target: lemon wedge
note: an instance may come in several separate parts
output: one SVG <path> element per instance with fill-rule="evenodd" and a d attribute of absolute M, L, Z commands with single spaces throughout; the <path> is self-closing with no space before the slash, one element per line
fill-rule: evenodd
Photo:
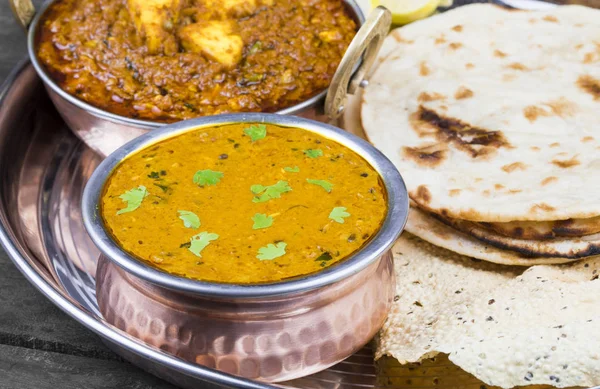
<path fill-rule="evenodd" d="M 395 25 L 403 25 L 426 17 L 434 13 L 437 8 L 440 4 L 440 0 L 371 0 L 372 7 L 376 7 L 380 5 L 385 7 L 392 12 L 392 20 Z"/>

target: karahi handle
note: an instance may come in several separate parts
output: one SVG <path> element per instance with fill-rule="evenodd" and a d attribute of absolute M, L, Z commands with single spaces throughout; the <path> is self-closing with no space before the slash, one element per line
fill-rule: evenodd
<path fill-rule="evenodd" d="M 384 7 L 378 5 L 369 15 L 367 19 L 350 44 L 339 65 L 337 70 L 334 75 L 326 97 L 324 109 L 325 114 L 332 120 L 339 118 L 343 111 L 346 100 L 348 94 L 354 94 L 359 86 L 366 81 L 366 76 L 373 64 L 384 40 L 390 29 L 392 21 L 391 12 Z M 363 57 L 362 62 L 355 73 L 353 70 Z"/>
<path fill-rule="evenodd" d="M 34 6 L 31 0 L 8 0 L 15 18 L 23 28 L 27 31 L 32 20 L 35 15 L 36 11 Z"/>

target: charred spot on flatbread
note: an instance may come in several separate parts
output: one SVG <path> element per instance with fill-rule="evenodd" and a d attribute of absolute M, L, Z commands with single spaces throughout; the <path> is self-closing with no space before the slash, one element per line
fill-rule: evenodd
<path fill-rule="evenodd" d="M 528 67 L 522 64 L 517 62 L 513 62 L 507 66 L 508 68 L 521 71 L 528 71 L 529 69 Z"/>
<path fill-rule="evenodd" d="M 508 173 L 510 173 L 516 170 L 526 170 L 528 166 L 521 162 L 515 162 L 513 163 L 502 166 L 502 170 Z"/>
<path fill-rule="evenodd" d="M 431 193 L 427 187 L 423 185 L 419 185 L 414 193 L 415 194 L 410 197 L 412 198 L 417 202 L 421 204 L 428 204 L 431 200 L 432 198 Z"/>
<path fill-rule="evenodd" d="M 473 126 L 458 119 L 441 115 L 430 109 L 420 106 L 418 111 L 413 115 L 411 120 L 414 129 L 418 132 L 420 136 L 433 136 L 439 141 L 452 145 L 461 151 L 468 153 L 472 158 L 476 158 L 491 155 L 496 149 L 504 147 L 508 149 L 512 147 L 504 136 L 502 132 L 484 129 Z"/>
<path fill-rule="evenodd" d="M 448 149 L 445 144 L 435 144 L 419 147 L 402 147 L 402 156 L 406 159 L 412 160 L 421 166 L 435 167 L 441 164 L 447 158 Z"/>
<path fill-rule="evenodd" d="M 437 45 L 441 44 L 446 43 L 445 35 L 443 34 L 440 35 L 440 36 L 435 39 L 434 43 Z"/>
<path fill-rule="evenodd" d="M 463 86 L 459 87 L 454 96 L 457 100 L 470 98 L 474 95 L 473 91 L 468 88 L 467 88 Z"/>
<path fill-rule="evenodd" d="M 578 87 L 584 91 L 589 94 L 596 100 L 600 100 L 600 80 L 596 79 L 589 75 L 582 75 L 578 78 L 577 83 Z"/>
<path fill-rule="evenodd" d="M 552 229 L 552 230 L 555 235 L 562 236 L 579 237 L 594 234 L 600 232 L 600 226 L 582 225 L 577 223 L 572 219 L 566 219 L 568 220 L 556 221 Z"/>
<path fill-rule="evenodd" d="M 543 103 L 543 105 L 550 109 L 546 109 L 539 106 L 533 105 L 528 106 L 523 109 L 523 113 L 525 117 L 531 122 L 535 122 L 539 117 L 549 117 L 554 116 L 563 117 L 568 117 L 573 116 L 576 110 L 576 105 L 564 98 L 559 99 Z"/>
<path fill-rule="evenodd" d="M 452 30 L 458 32 L 462 32 L 463 30 L 463 26 L 461 25 L 454 25 L 456 26 L 452 27 Z"/>
<path fill-rule="evenodd" d="M 540 204 L 535 204 L 535 205 L 531 207 L 531 212 L 536 213 L 539 211 L 548 212 L 554 211 L 555 209 L 555 207 L 553 207 L 545 203 L 538 203 Z"/>
<path fill-rule="evenodd" d="M 541 185 L 544 186 L 550 184 L 550 183 L 558 181 L 558 178 L 553 176 L 549 177 L 547 177 L 541 181 Z"/>
<path fill-rule="evenodd" d="M 419 74 L 422 76 L 428 76 L 431 72 L 430 68 L 428 66 L 425 61 L 423 61 L 420 63 L 419 70 Z"/>
<path fill-rule="evenodd" d="M 442 100 L 446 98 L 447 97 L 443 95 L 436 92 L 430 92 L 432 93 L 427 92 L 423 92 L 419 94 L 418 98 L 417 98 L 419 102 L 428 102 L 433 101 Z"/>
<path fill-rule="evenodd" d="M 552 164 L 553 164 L 561 168 L 570 168 L 575 166 L 580 165 L 580 161 L 577 158 L 577 154 L 570 159 L 566 160 L 562 160 L 556 159 L 552 160 Z"/>
<path fill-rule="evenodd" d="M 548 22 L 557 23 L 559 22 L 558 18 L 552 15 L 546 15 L 541 19 Z"/>
<path fill-rule="evenodd" d="M 590 64 L 594 62 L 596 62 L 596 57 L 595 53 L 589 52 L 584 55 L 583 63 L 586 64 Z"/>

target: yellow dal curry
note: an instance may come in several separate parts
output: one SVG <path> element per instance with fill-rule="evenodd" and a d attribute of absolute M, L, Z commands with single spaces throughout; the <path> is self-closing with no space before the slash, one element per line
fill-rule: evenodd
<path fill-rule="evenodd" d="M 364 159 L 344 146 L 307 130 L 260 124 L 232 124 L 219 127 L 201 128 L 165 140 L 128 157 L 114 171 L 106 184 L 102 198 L 101 213 L 106 227 L 123 249 L 149 264 L 170 273 L 193 279 L 229 283 L 255 283 L 277 281 L 318 271 L 346 258 L 361 247 L 379 230 L 386 213 L 386 195 L 380 176 Z"/>

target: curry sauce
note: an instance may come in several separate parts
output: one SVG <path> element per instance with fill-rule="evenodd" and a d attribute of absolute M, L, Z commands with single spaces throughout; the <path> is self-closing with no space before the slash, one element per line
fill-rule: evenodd
<path fill-rule="evenodd" d="M 356 32 L 356 25 L 340 0 L 81 0 L 57 0 L 47 10 L 41 22 L 36 44 L 38 58 L 56 83 L 68 93 L 99 108 L 127 117 L 163 122 L 170 122 L 201 116 L 230 112 L 277 111 L 306 100 L 327 88 L 345 51 Z"/>
<path fill-rule="evenodd" d="M 102 195 L 100 211 L 106 228 L 120 246 L 132 255 L 152 266 L 173 274 L 192 279 L 216 282 L 246 284 L 277 281 L 317 272 L 346 258 L 359 249 L 380 229 L 387 211 L 386 193 L 380 176 L 364 159 L 343 145 L 306 130 L 258 124 L 238 124 L 196 129 L 167 139 L 131 155 L 117 166 L 107 181 Z"/>

